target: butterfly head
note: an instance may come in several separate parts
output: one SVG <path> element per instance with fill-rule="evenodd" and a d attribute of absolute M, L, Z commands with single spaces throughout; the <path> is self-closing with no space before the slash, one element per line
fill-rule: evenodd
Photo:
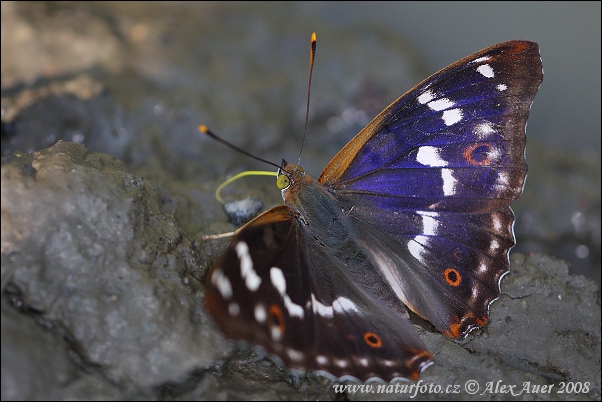
<path fill-rule="evenodd" d="M 283 159 L 280 167 L 277 174 L 277 186 L 283 193 L 290 188 L 293 184 L 297 182 L 305 175 L 305 171 L 301 166 L 297 165 L 289 164 Z"/>

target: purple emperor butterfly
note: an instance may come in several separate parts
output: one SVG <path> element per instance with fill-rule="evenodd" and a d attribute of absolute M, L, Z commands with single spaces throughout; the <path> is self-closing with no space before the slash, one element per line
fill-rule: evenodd
<path fill-rule="evenodd" d="M 308 176 L 300 166 L 282 163 L 276 180 L 285 204 L 267 211 L 239 229 L 222 258 L 208 271 L 205 305 L 227 338 L 258 344 L 279 357 L 289 368 L 324 372 L 338 378 L 375 379 L 416 378 L 433 361 L 411 324 L 406 307 L 425 319 L 450 338 L 458 338 L 487 323 L 490 303 L 500 296 L 500 280 L 509 270 L 509 251 L 515 243 L 513 231 L 514 216 L 509 206 L 521 194 L 527 169 L 525 158 L 525 129 L 530 107 L 543 77 L 538 44 L 526 41 L 510 41 L 482 50 L 439 71 L 397 99 L 352 139 L 329 163 L 317 181 Z"/>

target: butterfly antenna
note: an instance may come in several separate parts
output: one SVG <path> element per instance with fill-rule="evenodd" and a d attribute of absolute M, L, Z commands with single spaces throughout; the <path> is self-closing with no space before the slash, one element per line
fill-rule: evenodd
<path fill-rule="evenodd" d="M 310 63 L 308 82 L 307 95 L 305 122 L 304 133 L 300 152 L 299 156 L 298 165 L 300 165 L 301 157 L 306 139 L 308 122 L 310 95 L 311 81 L 312 75 L 315 56 L 316 46 L 316 33 L 314 32 L 311 37 Z"/>
<path fill-rule="evenodd" d="M 258 157 L 234 145 L 218 136 L 211 131 L 204 125 L 200 125 L 198 128 L 199 131 L 218 141 L 236 151 L 250 157 L 254 159 L 274 166 L 280 170 L 281 166 L 274 163 Z"/>

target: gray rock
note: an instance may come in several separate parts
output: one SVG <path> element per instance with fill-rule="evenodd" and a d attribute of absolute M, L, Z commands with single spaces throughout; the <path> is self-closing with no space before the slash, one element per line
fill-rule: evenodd
<path fill-rule="evenodd" d="M 260 199 L 248 197 L 246 199 L 228 202 L 223 205 L 224 211 L 230 218 L 233 225 L 238 226 L 242 225 L 256 216 L 257 216 L 263 207 L 263 203 Z"/>
<path fill-rule="evenodd" d="M 2 342 L 2 380 L 2 400 L 71 399 L 96 399 L 100 400 L 119 399 L 122 393 L 97 370 L 84 370 L 71 358 L 70 345 L 59 336 L 42 328 L 35 318 L 20 313 L 2 299 L 1 304 L 2 326 L 1 332 Z"/>
<path fill-rule="evenodd" d="M 590 382 L 592 389 L 600 389 L 600 338 L 601 320 L 598 287 L 595 282 L 580 275 L 570 275 L 568 266 L 565 262 L 540 254 L 529 255 L 513 254 L 511 273 L 502 282 L 502 295 L 492 310 L 490 323 L 483 332 L 483 336 L 468 337 L 462 346 L 472 352 L 497 356 L 509 365 L 538 375 L 551 382 L 570 381 Z"/>
<path fill-rule="evenodd" d="M 29 311 L 34 311 L 47 325 L 46 331 L 63 334 L 71 349 L 86 366 L 98 367 L 106 378 L 123 390 L 138 389 L 148 392 L 151 387 L 170 381 L 180 381 L 192 370 L 210 363 L 223 348 L 219 339 L 209 335 L 203 326 L 204 316 L 201 311 L 200 273 L 191 240 L 181 232 L 172 217 L 162 212 L 157 187 L 127 172 L 120 161 L 107 155 L 88 153 L 83 146 L 72 143 L 60 142 L 50 148 L 27 155 L 2 160 L 2 285 Z M 16 389 L 5 388 L 4 375 L 16 369 L 3 360 L 2 393 L 19 398 L 28 398 L 33 395 L 23 387 Z M 2 336 L 2 348 L 13 349 L 21 337 Z M 37 371 L 54 370 L 52 366 L 32 364 L 28 365 L 36 371 L 20 374 L 33 379 Z M 38 399 L 46 394 L 42 393 L 32 396 Z"/>

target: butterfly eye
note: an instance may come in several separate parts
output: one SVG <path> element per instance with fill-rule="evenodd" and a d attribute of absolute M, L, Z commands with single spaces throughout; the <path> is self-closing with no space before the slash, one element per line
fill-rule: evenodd
<path fill-rule="evenodd" d="M 277 185 L 278 189 L 283 190 L 289 187 L 291 183 L 290 179 L 284 174 L 280 174 L 277 178 Z"/>

